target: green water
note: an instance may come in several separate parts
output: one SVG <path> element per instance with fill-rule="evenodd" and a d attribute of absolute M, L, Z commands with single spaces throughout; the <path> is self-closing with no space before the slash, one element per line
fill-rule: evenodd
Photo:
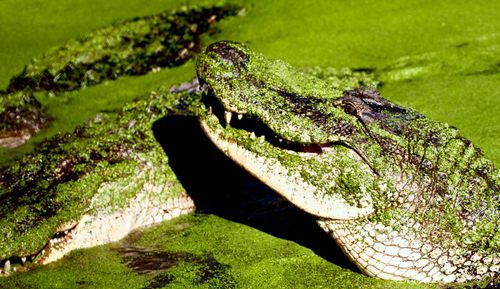
<path fill-rule="evenodd" d="M 500 164 L 500 149 L 498 142 L 500 135 L 500 21 L 500 1 L 335 1 L 273 1 L 255 0 L 242 2 L 246 7 L 246 15 L 222 21 L 218 26 L 222 32 L 213 38 L 205 37 L 206 44 L 217 39 L 228 39 L 245 42 L 252 48 L 270 57 L 282 59 L 297 66 L 325 66 L 375 69 L 386 81 L 382 88 L 383 96 L 423 113 L 430 118 L 452 124 L 484 151 L 496 164 Z M 176 250 L 200 255 L 211 254 L 219 262 L 228 266 L 226 284 L 244 288 L 415 288 L 416 284 L 387 282 L 364 276 L 326 261 L 307 248 L 246 226 L 212 216 L 191 216 L 162 226 L 146 233 L 138 242 L 144 246 L 155 246 L 164 250 Z M 20 72 L 26 63 L 50 49 L 115 21 L 151 14 L 196 1 L 124 0 L 107 1 L 89 0 L 2 0 L 0 4 L 0 88 L 5 88 L 11 76 Z M 29 144 L 12 151 L 0 150 L 0 159 L 2 163 L 30 150 L 36 142 L 59 131 L 68 131 L 100 111 L 116 110 L 126 102 L 146 94 L 161 84 L 189 80 L 195 73 L 192 61 L 184 66 L 141 77 L 126 77 L 59 97 L 38 96 L 55 118 L 53 127 L 35 137 Z M 146 288 L 153 277 L 130 272 L 112 248 L 118 244 L 74 252 L 61 261 L 28 273 L 0 279 L 0 288 Z M 171 284 L 172 288 L 191 286 L 200 269 L 185 263 L 172 269 L 175 279 Z M 195 286 L 217 288 L 217 277 L 211 281 Z M 399 74 L 383 74 L 400 68 Z M 434 287 L 422 284 L 421 289 Z"/>

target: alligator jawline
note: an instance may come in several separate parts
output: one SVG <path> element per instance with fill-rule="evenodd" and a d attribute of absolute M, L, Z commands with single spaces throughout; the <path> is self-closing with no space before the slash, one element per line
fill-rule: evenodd
<path fill-rule="evenodd" d="M 233 112 L 224 109 L 222 105 L 211 92 L 204 95 L 203 100 L 204 104 L 208 108 L 208 112 L 216 116 L 221 127 L 230 127 L 248 132 L 252 139 L 263 138 L 271 145 L 281 150 L 285 150 L 294 152 L 304 156 L 310 156 L 319 155 L 324 152 L 334 145 L 345 145 L 337 142 L 321 143 L 303 143 L 290 141 L 283 138 L 276 134 L 263 122 L 259 119 L 250 115 L 241 113 Z"/>
<path fill-rule="evenodd" d="M 78 224 L 79 223 L 72 223 L 65 226 L 65 228 L 61 230 L 54 234 L 40 250 L 33 254 L 25 256 L 17 256 L 6 259 L 0 261 L 0 270 L 0 274 L 8 275 L 11 271 L 18 272 L 25 272 L 30 270 L 36 265 L 40 265 L 45 264 L 45 260 L 47 259 L 50 254 L 52 250 L 59 250 L 63 248 L 69 244 L 73 238 L 73 234 Z"/>
<path fill-rule="evenodd" d="M 230 127 L 246 131 L 252 139 L 262 138 L 274 147 L 278 149 L 296 153 L 304 157 L 313 157 L 329 151 L 332 146 L 341 146 L 349 149 L 355 152 L 370 168 L 375 175 L 379 176 L 379 173 L 373 167 L 364 154 L 354 147 L 344 142 L 338 141 L 323 143 L 307 143 L 293 142 L 282 138 L 276 134 L 264 123 L 259 119 L 246 114 L 227 111 L 214 95 L 209 88 L 204 95 L 202 101 L 208 109 L 208 113 L 215 115 L 219 121 L 220 127 Z"/>
<path fill-rule="evenodd" d="M 102 214 L 84 214 L 78 222 L 64 225 L 45 245 L 42 249 L 34 254 L 25 257 L 19 256 L 11 257 L 4 260 L 0 260 L 0 276 L 7 275 L 12 272 L 19 271 L 27 271 L 37 265 L 43 265 L 57 260 L 73 250 L 92 247 L 118 241 L 134 230 L 147 227 L 193 211 L 195 207 L 191 198 L 185 193 L 173 198 L 159 204 L 145 197 L 147 193 L 143 192 L 136 195 L 132 201 L 125 207 L 121 210 L 106 212 Z"/>

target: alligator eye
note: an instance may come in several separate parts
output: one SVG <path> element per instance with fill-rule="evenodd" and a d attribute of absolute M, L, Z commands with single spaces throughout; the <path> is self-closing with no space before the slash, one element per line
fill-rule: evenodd
<path fill-rule="evenodd" d="M 361 99 L 348 95 L 345 96 L 340 98 L 335 101 L 335 104 L 339 106 L 343 109 L 345 113 L 358 117 L 361 116 L 361 115 L 364 110 L 366 106 L 366 104 Z"/>

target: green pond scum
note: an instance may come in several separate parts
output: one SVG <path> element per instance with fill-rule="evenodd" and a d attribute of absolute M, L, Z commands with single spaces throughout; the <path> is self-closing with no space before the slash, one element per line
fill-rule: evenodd
<path fill-rule="evenodd" d="M 150 178 L 172 185 L 174 194 L 181 194 L 183 189 L 170 167 L 164 152 L 152 134 L 151 127 L 156 120 L 170 113 L 183 115 L 182 108 L 198 106 L 197 100 L 170 93 L 169 88 L 172 84 L 190 81 L 196 72 L 193 62 L 187 60 L 214 40 L 229 39 L 245 43 L 254 50 L 275 59 L 281 59 L 306 72 L 334 84 L 350 79 L 354 82 L 346 86 L 362 83 L 378 88 L 385 98 L 420 112 L 432 119 L 448 123 L 470 139 L 497 165 L 500 160 L 498 141 L 500 134 L 500 68 L 499 2 L 491 1 L 431 1 L 415 0 L 398 3 L 371 0 L 302 2 L 298 1 L 224 1 L 212 6 L 210 1 L 133 1 L 120 0 L 105 2 L 94 0 L 61 1 L 5 0 L 0 4 L 0 89 L 6 90 L 0 94 L 0 135 L 16 129 L 30 136 L 38 132 L 26 145 L 12 149 L 0 148 L 0 166 L 12 174 L 21 169 L 32 177 L 25 179 L 33 184 L 27 197 L 16 201 L 14 189 L 24 181 L 5 178 L 0 181 L 11 189 L 0 191 L 2 221 L 10 220 L 0 227 L 0 260 L 22 251 L 30 254 L 39 250 L 58 228 L 60 222 L 70 222 L 82 215 L 100 184 L 117 187 L 93 209 L 118 209 L 147 181 L 135 177 L 141 164 L 155 164 Z M 74 251 L 59 261 L 0 279 L 0 288 L 467 288 L 472 286 L 446 285 L 388 281 L 372 278 L 324 259 L 305 246 L 214 215 L 191 214 L 134 234 L 117 243 Z M 208 7 L 232 7 L 225 15 L 238 15 L 243 17 L 227 17 L 211 28 L 196 26 L 184 18 L 188 10 L 203 18 Z M 486 241 L 498 247 L 500 240 L 482 240 L 480 236 L 491 231 L 494 224 L 486 224 L 465 239 L 484 248 Z M 138 270 L 145 267 L 134 263 L 134 252 L 166 265 L 150 272 Z M 53 182 L 64 185 L 48 189 L 53 198 L 39 205 L 37 191 L 52 186 Z M 21 126 L 17 120 L 9 118 L 5 111 L 27 112 L 28 120 Z M 178 36 L 173 36 L 161 29 L 174 26 L 180 30 Z M 352 177 L 345 176 L 345 188 L 356 187 Z M 168 51 L 171 60 L 158 59 L 158 51 Z M 453 227 L 457 220 L 449 219 L 442 222 Z M 179 110 L 166 110 L 180 101 Z M 54 218 L 40 219 L 43 214 L 54 214 Z M 124 190 L 119 182 L 131 182 Z M 455 154 L 464 150 L 457 143 Z M 29 231 L 33 224 L 40 225 L 37 230 Z M 133 62 L 147 58 L 147 64 Z M 39 92 L 24 91 L 25 86 Z M 82 181 L 74 182 L 80 175 L 85 177 Z M 209 34 L 197 34 L 206 28 Z M 95 44 L 105 48 L 94 50 Z M 64 144 L 55 150 L 59 141 Z M 160 87 L 154 94 L 147 93 Z"/>

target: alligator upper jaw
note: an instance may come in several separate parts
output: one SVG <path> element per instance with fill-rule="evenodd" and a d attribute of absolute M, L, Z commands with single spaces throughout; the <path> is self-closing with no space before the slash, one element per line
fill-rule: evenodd
<path fill-rule="evenodd" d="M 275 148 L 288 151 L 292 153 L 296 153 L 304 157 L 312 157 L 320 154 L 328 150 L 335 143 L 303 143 L 290 141 L 281 137 L 277 134 L 257 117 L 253 117 L 242 111 L 237 111 L 236 108 L 226 108 L 227 104 L 222 104 L 209 88 L 202 86 L 205 93 L 203 100 L 204 103 L 207 108 L 207 114 L 216 117 L 221 128 L 229 127 L 247 132 L 250 139 L 260 139 L 264 140 Z M 204 131 L 208 134 L 210 132 Z"/>

